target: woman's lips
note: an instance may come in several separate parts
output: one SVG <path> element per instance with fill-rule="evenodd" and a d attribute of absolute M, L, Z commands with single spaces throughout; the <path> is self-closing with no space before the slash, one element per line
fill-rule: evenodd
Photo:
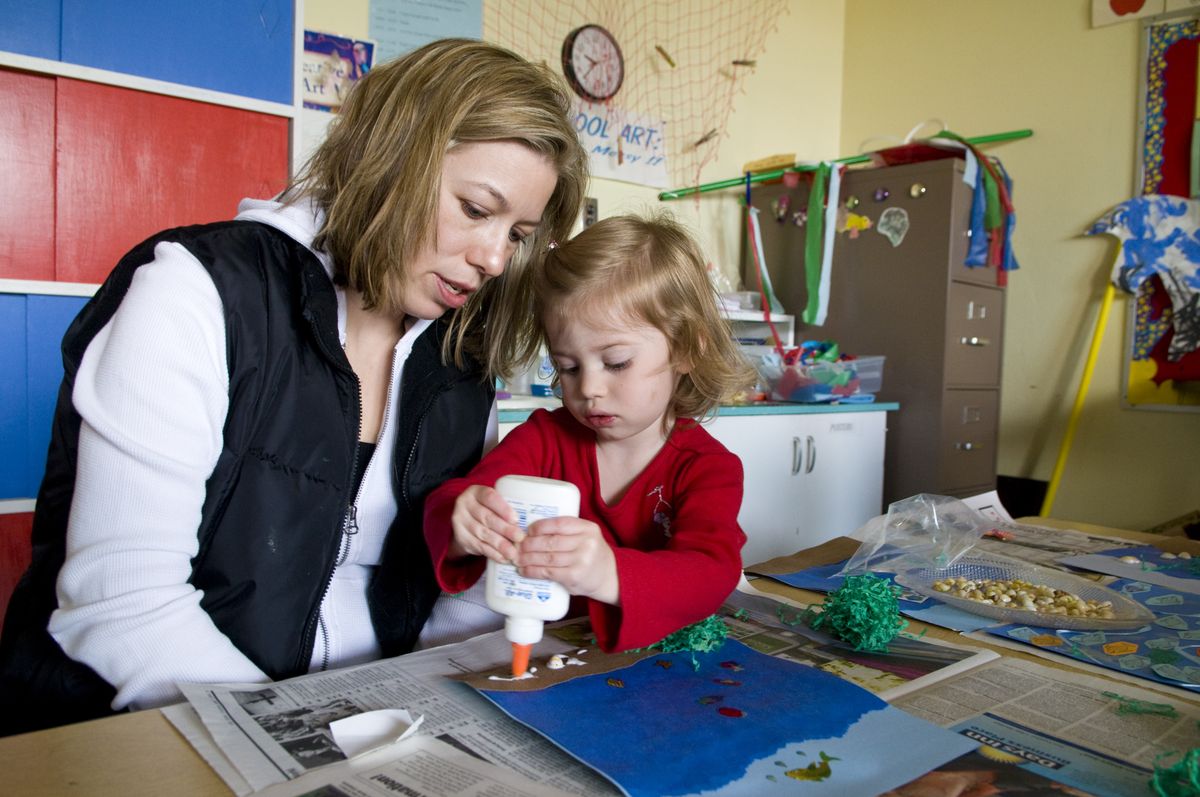
<path fill-rule="evenodd" d="M 455 309 L 464 305 L 471 295 L 471 290 L 437 276 L 436 281 L 439 293 L 443 303 L 452 309 Z"/>

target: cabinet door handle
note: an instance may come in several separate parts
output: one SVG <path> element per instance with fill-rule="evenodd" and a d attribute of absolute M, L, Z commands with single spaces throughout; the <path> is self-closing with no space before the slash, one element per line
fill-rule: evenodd
<path fill-rule="evenodd" d="M 990 341 L 988 338 L 973 336 L 968 337 L 964 336 L 960 338 L 960 343 L 964 345 L 981 347 L 990 345 Z"/>
<path fill-rule="evenodd" d="M 806 474 L 812 472 L 816 462 L 816 446 L 814 437 L 810 435 L 807 438 L 806 444 L 807 452 L 806 458 L 807 462 L 805 470 Z"/>
<path fill-rule="evenodd" d="M 958 450 L 965 451 L 969 452 L 977 449 L 978 445 L 974 443 L 970 442 L 957 442 L 954 447 Z"/>
<path fill-rule="evenodd" d="M 795 436 L 793 439 L 793 453 L 791 474 L 796 475 L 800 470 L 802 462 L 801 461 L 800 445 L 801 441 L 799 437 Z"/>

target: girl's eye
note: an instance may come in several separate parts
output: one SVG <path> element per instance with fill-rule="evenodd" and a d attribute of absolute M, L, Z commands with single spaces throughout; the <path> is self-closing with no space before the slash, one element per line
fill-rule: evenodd
<path fill-rule="evenodd" d="M 575 374 L 578 370 L 578 366 L 556 366 L 557 372 L 561 375 L 570 375 Z"/>
<path fill-rule="evenodd" d="M 631 364 L 631 360 L 627 360 L 618 363 L 606 364 L 606 369 L 613 371 L 620 371 L 626 369 Z"/>

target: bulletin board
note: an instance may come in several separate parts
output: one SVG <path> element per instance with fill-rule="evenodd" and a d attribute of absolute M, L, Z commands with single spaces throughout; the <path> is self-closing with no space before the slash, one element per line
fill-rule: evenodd
<path fill-rule="evenodd" d="M 1200 68 L 1200 16 L 1194 12 L 1156 17 L 1143 23 L 1141 83 L 1139 93 L 1139 136 L 1137 193 L 1188 197 L 1193 195 L 1193 168 L 1200 165 L 1200 158 L 1193 157 L 1193 130 L 1200 128 L 1197 73 Z M 1129 301 L 1123 383 L 1124 404 L 1129 408 L 1169 410 L 1200 411 L 1200 381 L 1190 377 L 1200 371 L 1200 351 L 1195 351 L 1174 362 L 1167 361 L 1165 353 L 1173 327 L 1171 304 L 1158 277 L 1143 282 Z"/>

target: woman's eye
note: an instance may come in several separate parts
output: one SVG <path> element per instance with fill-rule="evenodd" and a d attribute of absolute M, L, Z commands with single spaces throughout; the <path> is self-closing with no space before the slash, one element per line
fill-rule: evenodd
<path fill-rule="evenodd" d="M 510 232 L 509 237 L 510 241 L 516 244 L 522 243 L 528 236 L 519 230 L 514 228 Z"/>
<path fill-rule="evenodd" d="M 469 202 L 463 202 L 462 205 L 463 211 L 466 216 L 473 219 L 478 219 L 485 218 L 487 214 L 484 210 Z"/>

